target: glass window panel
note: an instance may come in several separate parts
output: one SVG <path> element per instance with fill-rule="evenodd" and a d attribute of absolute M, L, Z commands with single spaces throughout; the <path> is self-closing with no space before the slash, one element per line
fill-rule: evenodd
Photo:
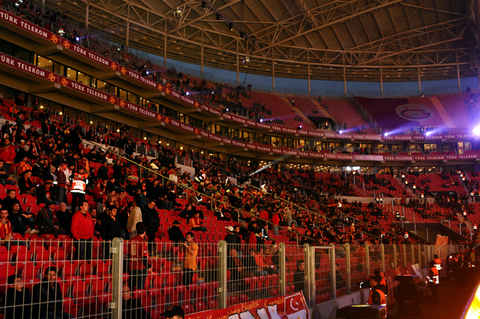
<path fill-rule="evenodd" d="M 67 78 L 73 81 L 76 81 L 77 79 L 77 71 L 73 69 L 69 68 L 67 68 Z"/>
<path fill-rule="evenodd" d="M 37 66 L 42 68 L 48 71 L 52 72 L 53 70 L 53 61 L 48 59 L 41 56 L 38 56 L 37 59 Z"/>
<path fill-rule="evenodd" d="M 90 86 L 91 76 L 85 74 L 81 72 L 78 72 L 77 79 L 78 82 L 88 86 Z"/>

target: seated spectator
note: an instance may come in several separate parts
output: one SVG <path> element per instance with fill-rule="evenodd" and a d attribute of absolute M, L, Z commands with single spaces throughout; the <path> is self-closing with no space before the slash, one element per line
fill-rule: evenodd
<path fill-rule="evenodd" d="M 177 221 L 174 221 L 173 224 L 168 230 L 169 239 L 174 242 L 177 243 L 185 242 L 185 237 L 181 230 L 179 226 L 181 224 Z"/>
<path fill-rule="evenodd" d="M 217 218 L 217 220 L 224 221 L 231 221 L 231 218 L 228 216 L 230 215 L 228 210 L 225 209 L 223 204 L 219 204 L 217 209 L 214 210 L 214 214 Z"/>
<path fill-rule="evenodd" d="M 32 288 L 32 298 L 33 302 L 32 309 L 33 318 L 47 319 L 60 318 L 64 319 L 73 318 L 73 316 L 63 311 L 63 297 L 61 288 L 57 280 L 57 268 L 52 266 L 45 269 L 43 281 Z"/>
<path fill-rule="evenodd" d="M 132 298 L 131 290 L 127 284 L 124 284 L 122 291 L 122 319 L 129 319 L 133 318 L 144 319 L 149 319 L 151 318 L 149 313 L 145 311 L 140 301 Z"/>
<path fill-rule="evenodd" d="M 35 234 L 39 232 L 39 231 L 35 229 L 36 222 L 35 224 L 34 214 L 26 212 L 21 208 L 20 204 L 16 203 L 13 206 L 9 215 L 9 220 L 11 221 L 14 233 L 22 234 L 29 233 Z"/>
<path fill-rule="evenodd" d="M 8 190 L 7 195 L 2 201 L 2 207 L 4 207 L 10 211 L 14 204 L 18 203 L 19 205 L 20 203 L 20 202 L 16 197 L 16 192 L 14 188 Z"/>
<path fill-rule="evenodd" d="M 4 165 L 4 161 L 2 160 L 0 160 L 0 184 L 5 185 L 9 176 L 8 172 L 5 169 Z"/>
<path fill-rule="evenodd" d="M 24 286 L 24 284 L 20 275 L 10 275 L 7 279 L 8 289 L 3 299 L 2 305 L 4 310 L 4 318 L 19 319 L 30 318 L 31 313 L 30 308 L 31 298 L 30 293 Z"/>
<path fill-rule="evenodd" d="M 58 221 L 55 221 L 54 218 L 55 204 L 51 201 L 47 201 L 44 207 L 40 211 L 37 217 L 37 225 L 39 226 L 41 234 L 51 234 L 57 236 L 60 234 L 65 234 L 65 230 L 58 225 Z"/>
<path fill-rule="evenodd" d="M 18 184 L 20 190 L 20 194 L 26 194 L 35 195 L 36 191 L 36 186 L 31 176 L 32 176 L 32 171 L 30 170 L 26 170 L 25 172 L 24 170 L 22 177 L 19 179 Z"/>
<path fill-rule="evenodd" d="M 39 187 L 37 191 L 37 204 L 46 203 L 50 201 L 54 203 L 54 204 L 58 204 L 56 192 L 54 190 L 53 181 L 51 180 L 47 180 L 44 185 Z"/>
<path fill-rule="evenodd" d="M 207 229 L 204 225 L 203 227 L 203 222 L 200 217 L 200 213 L 198 212 L 196 212 L 194 216 L 189 219 L 189 224 L 191 232 L 192 231 L 201 231 L 206 232 L 207 230 Z"/>
<path fill-rule="evenodd" d="M 8 246 L 10 241 L 12 238 L 12 226 L 9 220 L 8 221 L 8 216 L 9 214 L 7 209 L 2 207 L 1 209 L 0 207 L 0 244 L 2 245 L 6 245 Z"/>
<path fill-rule="evenodd" d="M 62 201 L 59 205 L 59 209 L 56 213 L 57 220 L 58 218 L 59 226 L 64 229 L 65 229 L 66 234 L 71 234 L 71 224 L 73 215 L 71 211 L 72 210 L 69 210 L 66 203 Z"/>
<path fill-rule="evenodd" d="M 178 216 L 182 218 L 188 219 L 188 220 L 193 217 L 194 217 L 197 212 L 196 208 L 192 205 L 193 204 L 188 203 L 185 208 Z"/>

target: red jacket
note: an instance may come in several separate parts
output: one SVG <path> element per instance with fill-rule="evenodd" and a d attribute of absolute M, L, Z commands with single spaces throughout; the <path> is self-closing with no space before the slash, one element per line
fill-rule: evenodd
<path fill-rule="evenodd" d="M 7 146 L 9 147 L 2 147 L 0 150 L 0 160 L 2 160 L 6 163 L 10 163 L 9 164 L 13 163 L 15 156 L 16 156 L 15 147 L 11 145 Z"/>
<path fill-rule="evenodd" d="M 74 239 L 78 240 L 79 239 L 89 239 L 93 238 L 94 234 L 94 226 L 92 217 L 88 212 L 85 216 L 80 210 L 74 214 L 72 218 L 71 229 L 72 234 Z"/>

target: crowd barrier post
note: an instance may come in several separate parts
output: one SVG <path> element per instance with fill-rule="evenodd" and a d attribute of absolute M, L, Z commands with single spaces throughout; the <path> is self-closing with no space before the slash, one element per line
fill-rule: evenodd
<path fill-rule="evenodd" d="M 369 275 L 370 273 L 370 256 L 369 256 L 370 254 L 369 247 L 368 243 L 365 243 L 365 258 L 366 266 L 365 264 L 367 272 Z"/>
<path fill-rule="evenodd" d="M 219 308 L 227 308 L 227 245 L 226 241 L 222 240 L 218 242 L 219 264 L 219 286 L 218 290 L 219 298 Z"/>
<path fill-rule="evenodd" d="M 331 276 L 331 282 L 332 296 L 332 300 L 334 300 L 336 304 L 336 300 L 337 298 L 336 295 L 336 262 L 335 257 L 336 259 L 335 252 L 335 246 L 332 242 L 332 244 L 330 244 L 331 249 L 330 250 L 330 256 L 331 256 L 330 260 L 331 262 L 330 266 L 331 272 L 330 270 Z"/>
<path fill-rule="evenodd" d="M 315 260 L 314 256 L 311 252 L 309 244 L 303 244 L 305 272 L 304 270 L 304 284 L 305 290 L 304 288 L 305 298 L 307 303 L 310 307 L 314 305 L 315 299 L 311 297 L 315 295 L 312 293 L 312 285 L 314 288 L 315 278 L 315 266 L 314 262 Z M 313 281 L 313 286 L 312 284 Z"/>
<path fill-rule="evenodd" d="M 280 295 L 285 297 L 286 293 L 286 269 L 285 265 L 286 257 L 285 255 L 286 251 L 285 247 L 285 243 L 280 243 L 279 246 L 279 266 L 280 268 L 279 273 Z"/>
<path fill-rule="evenodd" d="M 310 304 L 308 304 L 312 307 L 315 306 L 316 302 L 316 281 L 317 279 L 315 270 L 316 262 L 316 252 L 315 247 L 310 247 L 309 245 L 310 255 L 310 259 L 306 260 L 306 265 L 308 261 L 309 269 L 309 273 L 310 279 L 309 286 L 307 286 L 309 290 L 310 296 Z"/>
<path fill-rule="evenodd" d="M 381 245 L 380 243 L 381 253 L 381 271 L 384 272 L 385 272 L 385 248 L 383 242 Z M 396 261 L 396 258 L 395 259 Z"/>
<path fill-rule="evenodd" d="M 418 262 L 421 269 L 423 263 L 422 262 L 422 251 L 421 247 L 422 248 L 421 244 L 418 244 Z"/>
<path fill-rule="evenodd" d="M 112 242 L 111 254 L 113 258 L 112 267 L 112 303 L 109 304 L 109 308 L 112 309 L 112 318 L 122 318 L 122 301 L 123 279 L 124 241 L 122 238 L 114 238 Z"/>
<path fill-rule="evenodd" d="M 397 261 L 397 245 L 395 244 L 392 245 L 393 251 L 393 264 L 394 262 L 393 268 L 396 269 L 397 269 L 398 266 Z M 383 255 L 384 257 L 383 250 L 384 247 L 382 243 L 382 265 L 384 260 Z M 385 267 L 383 265 L 382 271 L 385 271 Z"/>
<path fill-rule="evenodd" d="M 349 242 L 344 245 L 345 247 L 345 251 L 346 261 L 345 259 L 346 267 L 346 284 L 347 294 L 350 294 L 351 292 L 351 255 L 350 257 L 351 250 Z"/>

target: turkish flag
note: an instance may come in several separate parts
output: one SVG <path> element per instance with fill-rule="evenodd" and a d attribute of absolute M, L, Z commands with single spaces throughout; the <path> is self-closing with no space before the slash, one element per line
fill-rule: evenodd
<path fill-rule="evenodd" d="M 288 296 L 286 296 L 284 300 L 285 314 L 291 319 L 296 319 L 301 318 L 299 319 L 307 318 L 307 311 L 303 296 L 301 292 Z"/>

